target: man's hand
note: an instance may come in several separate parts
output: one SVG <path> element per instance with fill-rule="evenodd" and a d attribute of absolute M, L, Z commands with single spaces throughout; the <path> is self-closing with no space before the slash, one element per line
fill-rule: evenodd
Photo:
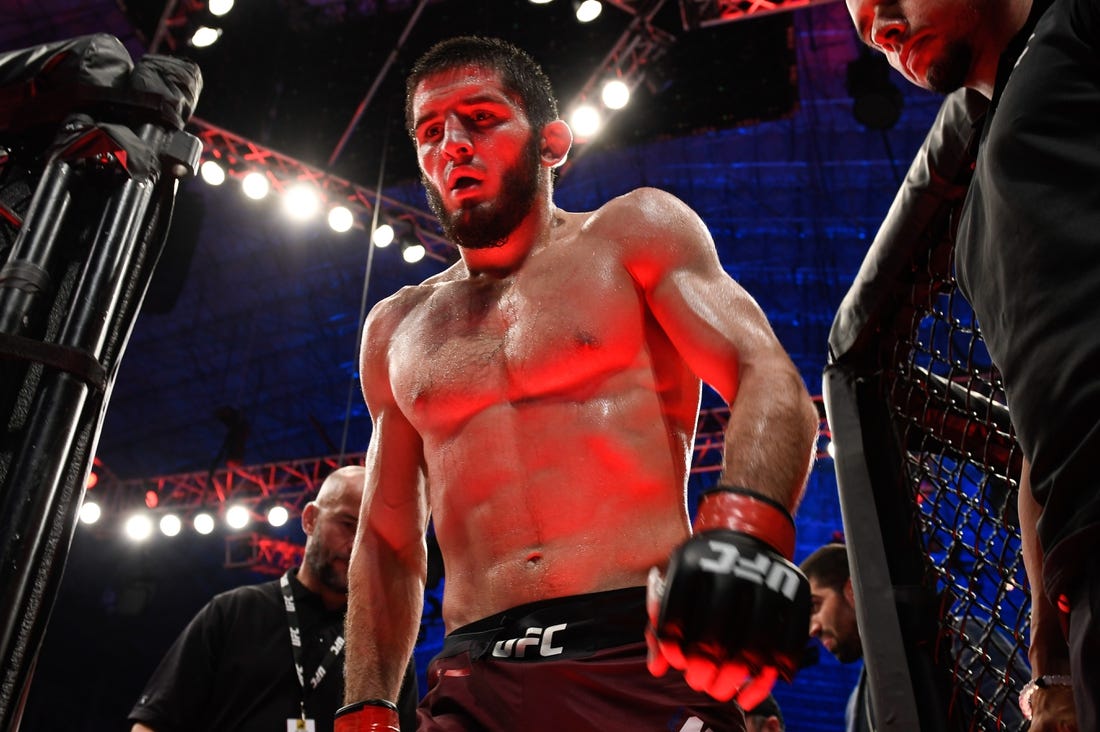
<path fill-rule="evenodd" d="M 655 676 L 662 676 L 670 666 L 683 672 L 688 685 L 721 701 L 734 699 L 744 708 L 752 708 L 766 697 L 778 676 L 790 681 L 809 636 L 810 598 L 809 584 L 799 569 L 765 543 L 748 534 L 727 529 L 713 529 L 696 534 L 673 553 L 665 577 L 655 568 L 651 570 L 647 589 L 649 669 Z"/>

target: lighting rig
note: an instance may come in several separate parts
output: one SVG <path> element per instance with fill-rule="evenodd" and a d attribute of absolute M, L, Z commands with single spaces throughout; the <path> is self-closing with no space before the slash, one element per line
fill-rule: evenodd
<path fill-rule="evenodd" d="M 327 475 L 342 465 L 362 464 L 366 454 L 361 452 L 248 466 L 234 464 L 212 471 L 202 471 L 146 478 L 118 479 L 97 459 L 85 496 L 80 518 L 87 528 L 105 534 L 121 532 L 136 542 L 149 541 L 157 536 L 166 540 L 188 531 L 206 535 L 218 531 L 224 533 L 226 567 L 249 567 L 259 571 L 279 572 L 301 560 L 301 545 L 272 530 L 300 519 L 302 509 L 314 496 Z M 690 471 L 692 476 L 720 472 L 724 433 L 730 416 L 727 406 L 700 410 Z M 820 395 L 815 400 L 820 417 L 817 459 L 830 459 L 830 435 Z"/>
<path fill-rule="evenodd" d="M 401 220 L 414 223 L 412 232 L 424 247 L 426 256 L 447 263 L 454 262 L 455 248 L 439 233 L 438 222 L 433 214 L 358 184 L 334 175 L 199 119 L 193 117 L 188 129 L 203 142 L 202 177 L 210 183 L 228 178 L 246 184 L 257 179 L 272 192 L 285 195 L 295 190 L 311 193 L 317 197 L 318 206 L 328 207 L 330 225 L 333 225 L 333 209 L 344 208 L 349 215 L 344 220 L 348 225 L 343 230 L 366 230 L 373 219 L 371 215 L 377 202 L 385 213 L 380 212 L 379 223 Z M 211 180 L 208 176 L 211 164 L 218 166 L 222 175 Z"/>
<path fill-rule="evenodd" d="M 584 150 L 583 142 L 596 136 L 602 120 L 628 104 L 630 95 L 679 39 L 677 31 L 659 28 L 654 20 L 670 0 L 602 0 L 607 4 L 632 17 L 627 27 L 588 79 L 577 96 L 566 106 L 579 144 L 573 159 Z M 331 206 L 348 208 L 337 213 L 333 227 L 364 228 L 359 212 L 374 210 L 375 192 L 196 118 L 191 127 L 204 143 L 203 161 L 213 177 L 243 178 L 252 172 L 255 185 L 281 193 L 293 184 L 307 184 Z M 828 3 L 837 0 L 678 0 L 682 32 L 763 15 Z M 154 53 L 162 44 L 172 50 L 185 43 L 195 45 L 190 33 L 207 19 L 231 10 L 233 0 L 168 0 L 149 49 Z M 430 213 L 383 196 L 384 208 L 394 208 L 396 216 L 413 217 L 427 255 L 443 262 L 453 262 L 455 255 L 452 245 L 440 236 L 436 220 Z M 374 95 L 377 80 L 356 111 L 345 137 L 354 129 L 356 121 Z M 398 43 L 399 48 L 427 3 L 422 0 L 414 8 L 409 24 Z M 338 156 L 346 140 L 341 140 L 329 161 L 330 166 Z M 221 173 L 212 170 L 211 165 L 223 166 Z"/>

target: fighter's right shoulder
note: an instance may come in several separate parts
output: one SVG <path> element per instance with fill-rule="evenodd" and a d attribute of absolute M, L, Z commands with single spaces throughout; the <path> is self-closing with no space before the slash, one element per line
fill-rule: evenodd
<path fill-rule="evenodd" d="M 367 317 L 363 333 L 363 341 L 364 357 L 372 351 L 383 352 L 399 327 L 410 315 L 416 311 L 441 287 L 456 278 L 453 266 L 447 270 L 431 277 L 416 285 L 407 285 L 381 300 L 373 306 Z"/>

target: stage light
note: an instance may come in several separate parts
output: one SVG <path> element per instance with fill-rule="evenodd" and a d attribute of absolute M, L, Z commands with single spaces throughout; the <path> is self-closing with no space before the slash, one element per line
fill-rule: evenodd
<path fill-rule="evenodd" d="M 584 23 L 590 22 L 598 17 L 602 11 L 602 3 L 598 0 L 583 0 L 583 2 L 575 4 L 575 13 L 578 21 Z"/>
<path fill-rule="evenodd" d="M 145 496 L 145 503 L 147 508 L 154 509 L 159 505 L 159 494 L 154 490 L 147 490 Z"/>
<path fill-rule="evenodd" d="M 593 136 L 597 133 L 600 127 L 601 121 L 599 113 L 592 105 L 586 104 L 582 104 L 575 109 L 570 118 L 570 125 L 574 132 L 580 140 L 584 140 Z"/>
<path fill-rule="evenodd" d="M 269 524 L 274 527 L 280 527 L 286 524 L 289 518 L 289 512 L 283 505 L 273 505 L 268 511 L 266 516 Z"/>
<path fill-rule="evenodd" d="M 290 186 L 286 191 L 283 200 L 284 209 L 293 219 L 304 220 L 311 218 L 320 209 L 321 201 L 319 193 L 309 185 L 303 184 Z"/>
<path fill-rule="evenodd" d="M 214 518 L 208 513 L 203 512 L 196 515 L 193 520 L 193 524 L 194 528 L 199 534 L 208 535 L 214 530 L 215 524 Z"/>
<path fill-rule="evenodd" d="M 165 536 L 172 537 L 177 536 L 180 532 L 182 527 L 182 523 L 179 517 L 174 514 L 166 514 L 159 520 L 159 527 L 161 531 Z"/>
<path fill-rule="evenodd" d="M 374 245 L 379 248 L 384 248 L 389 246 L 393 241 L 395 237 L 395 232 L 393 227 L 388 224 L 382 224 L 376 228 L 371 237 Z"/>
<path fill-rule="evenodd" d="M 86 490 L 91 490 L 98 484 L 99 478 L 98 474 L 94 470 L 89 473 L 87 478 L 85 486 Z"/>
<path fill-rule="evenodd" d="M 610 109 L 618 110 L 624 108 L 629 102 L 631 96 L 629 87 L 622 81 L 618 79 L 613 79 L 605 83 L 601 92 L 601 99 L 604 105 Z"/>
<path fill-rule="evenodd" d="M 234 529 L 241 529 L 248 525 L 250 518 L 249 512 L 246 507 L 239 505 L 234 505 L 226 511 L 225 519 L 228 526 Z"/>
<path fill-rule="evenodd" d="M 834 443 L 831 439 L 826 446 L 826 452 L 830 458 L 835 458 L 835 448 Z"/>
<path fill-rule="evenodd" d="M 220 37 L 222 33 L 222 29 L 213 28 L 206 26 L 199 26 L 191 37 L 189 44 L 196 48 L 204 48 L 213 45 Z"/>
<path fill-rule="evenodd" d="M 283 200 L 284 209 L 291 218 L 301 221 L 307 220 L 316 214 L 321 205 L 321 198 L 316 189 L 307 184 L 298 184 L 290 187 L 286 190 Z"/>
<path fill-rule="evenodd" d="M 547 4 L 553 1 L 551 0 L 531 0 L 529 1 L 533 4 Z"/>
<path fill-rule="evenodd" d="M 126 536 L 132 540 L 138 542 L 146 540 L 152 533 L 152 523 L 149 517 L 143 513 L 131 515 L 125 522 L 124 529 Z"/>
<path fill-rule="evenodd" d="M 249 172 L 242 180 L 242 189 L 246 196 L 255 200 L 260 200 L 267 196 L 270 190 L 270 183 L 265 174 L 258 172 Z"/>
<path fill-rule="evenodd" d="M 423 244 L 417 243 L 402 244 L 402 255 L 404 260 L 408 263 L 413 264 L 422 260 L 426 254 L 426 249 Z"/>
<path fill-rule="evenodd" d="M 212 160 L 208 160 L 203 162 L 200 167 L 200 174 L 203 180 L 210 185 L 215 186 L 219 186 L 224 182 L 226 177 L 225 170 L 216 162 Z"/>
<path fill-rule="evenodd" d="M 330 209 L 327 218 L 329 227 L 335 232 L 342 233 L 349 231 L 352 227 L 354 223 L 354 216 L 350 209 L 345 206 L 339 205 Z"/>
<path fill-rule="evenodd" d="M 94 501 L 85 501 L 80 508 L 79 517 L 80 521 L 86 524 L 93 524 L 97 522 L 101 516 L 101 510 L 98 504 Z"/>
<path fill-rule="evenodd" d="M 230 12 L 234 6 L 234 0 L 209 0 L 208 9 L 211 14 L 218 17 L 223 16 Z"/>

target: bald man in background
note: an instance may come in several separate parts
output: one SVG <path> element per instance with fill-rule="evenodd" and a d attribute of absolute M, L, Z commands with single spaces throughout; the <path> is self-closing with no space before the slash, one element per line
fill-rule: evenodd
<path fill-rule="evenodd" d="M 302 526 L 307 538 L 301 567 L 291 569 L 278 580 L 237 588 L 215 596 L 190 622 L 156 669 L 129 717 L 133 732 L 181 732 L 193 730 L 244 732 L 299 729 L 308 732 L 331 732 L 333 716 L 343 696 L 343 628 L 347 599 L 347 566 L 357 525 L 364 480 L 364 467 L 348 465 L 333 472 L 323 483 L 315 499 L 302 510 Z M 418 698 L 415 669 L 411 661 L 406 667 L 400 700 L 402 729 L 415 729 L 415 708 Z M 292 645 L 292 637 L 300 637 L 300 646 Z"/>

